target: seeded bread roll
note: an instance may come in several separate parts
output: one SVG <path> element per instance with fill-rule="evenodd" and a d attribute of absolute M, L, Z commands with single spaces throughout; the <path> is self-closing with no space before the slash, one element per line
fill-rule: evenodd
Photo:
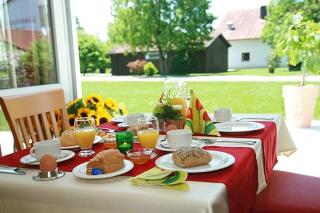
<path fill-rule="evenodd" d="M 182 147 L 174 152 L 172 158 L 175 163 L 176 164 L 181 167 L 191 167 L 208 164 L 212 159 L 212 157 L 209 152 L 199 147 Z"/>
<path fill-rule="evenodd" d="M 111 173 L 119 170 L 123 168 L 124 166 L 124 155 L 117 150 L 115 149 L 108 149 L 110 150 L 105 150 L 99 153 L 93 158 L 88 162 L 87 167 L 86 174 L 90 175 L 93 168 L 97 168 L 102 170 L 104 174 L 105 173 Z"/>

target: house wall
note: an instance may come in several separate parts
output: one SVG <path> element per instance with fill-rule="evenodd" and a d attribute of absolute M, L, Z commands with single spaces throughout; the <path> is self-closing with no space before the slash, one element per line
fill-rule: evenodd
<path fill-rule="evenodd" d="M 271 51 L 271 49 L 268 45 L 263 43 L 260 39 L 246 39 L 244 40 L 231 40 L 228 42 L 232 45 L 230 46 L 228 55 L 229 61 L 229 69 L 252 68 L 267 68 L 268 66 L 268 58 Z M 242 53 L 244 53 L 247 52 L 250 54 L 250 60 L 248 61 L 242 61 Z M 283 67 L 287 65 L 287 63 L 286 59 L 281 59 L 280 65 L 279 66 Z"/>
<path fill-rule="evenodd" d="M 206 50 L 206 72 L 211 73 L 220 72 L 224 72 L 228 70 L 228 47 L 226 44 L 226 42 L 219 38 L 210 44 Z"/>
<path fill-rule="evenodd" d="M 111 69 L 112 75 L 130 75 L 129 69 L 127 66 L 128 63 L 134 61 L 138 59 L 144 59 L 144 55 L 140 53 L 135 55 L 131 54 L 123 55 L 125 54 L 111 54 Z"/>

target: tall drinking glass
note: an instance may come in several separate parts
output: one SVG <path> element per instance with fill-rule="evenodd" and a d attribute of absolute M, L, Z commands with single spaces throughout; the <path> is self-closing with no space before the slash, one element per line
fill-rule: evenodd
<path fill-rule="evenodd" d="M 146 149 L 150 149 L 150 150 L 152 153 L 151 158 L 153 158 L 157 157 L 157 155 L 153 150 L 155 147 L 158 141 L 159 135 L 159 123 L 157 118 L 155 117 L 153 117 L 149 119 L 143 119 L 145 118 L 139 119 L 138 120 L 137 135 L 141 146 Z"/>
<path fill-rule="evenodd" d="M 79 152 L 79 156 L 82 157 L 87 157 L 92 155 L 95 153 L 92 149 L 92 147 L 96 134 L 96 130 L 94 118 L 84 117 L 82 118 L 77 118 L 75 119 L 74 128 L 75 137 L 80 147 L 81 151 Z"/>

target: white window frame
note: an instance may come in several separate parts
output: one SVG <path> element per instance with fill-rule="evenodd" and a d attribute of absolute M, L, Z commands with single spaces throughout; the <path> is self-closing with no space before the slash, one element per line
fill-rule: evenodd
<path fill-rule="evenodd" d="M 51 8 L 51 15 L 52 27 L 54 42 L 53 40 L 55 53 L 57 74 L 58 78 L 58 83 L 54 84 L 42 85 L 8 89 L 0 89 L 0 96 L 16 95 L 30 93 L 39 91 L 43 91 L 55 88 L 63 88 L 65 93 L 66 101 L 69 101 L 81 96 L 80 66 L 79 61 L 76 27 L 75 25 L 75 21 L 73 20 L 70 8 L 70 0 L 50 0 Z"/>

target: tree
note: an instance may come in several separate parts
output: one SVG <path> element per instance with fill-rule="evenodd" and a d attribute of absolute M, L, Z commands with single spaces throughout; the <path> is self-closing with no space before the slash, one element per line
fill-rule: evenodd
<path fill-rule="evenodd" d="M 110 60 L 107 54 L 108 50 L 107 45 L 103 42 L 99 40 L 100 39 L 95 36 L 91 35 L 87 33 L 82 29 L 78 29 L 78 43 L 80 62 L 80 70 L 85 76 L 85 73 L 89 72 L 93 72 L 97 70 L 97 69 L 104 72 L 106 68 L 110 67 Z"/>
<path fill-rule="evenodd" d="M 284 32 L 289 28 L 288 24 L 289 23 L 285 21 L 286 17 L 287 19 L 286 14 L 295 14 L 299 12 L 299 11 L 303 11 L 306 20 L 312 20 L 316 22 L 320 21 L 320 0 L 305 0 L 301 1 L 293 0 L 274 0 L 269 3 L 268 9 L 268 14 L 266 17 L 266 23 L 262 33 L 262 40 L 271 46 L 272 49 L 274 49 L 279 40 L 278 41 L 278 36 L 283 32 Z"/>
<path fill-rule="evenodd" d="M 288 56 L 290 64 L 295 65 L 302 61 L 303 65 L 302 68 L 303 72 L 301 81 L 300 86 L 305 86 L 306 71 L 315 73 L 319 72 L 320 64 L 320 23 L 317 23 L 312 20 L 305 20 L 302 13 L 294 14 L 289 14 L 286 15 L 285 23 L 290 27 L 279 34 L 278 38 L 278 42 L 275 47 L 275 52 L 280 56 Z"/>
<path fill-rule="evenodd" d="M 204 47 L 204 41 L 209 39 L 212 31 L 212 22 L 214 18 L 208 11 L 210 0 L 113 0 L 113 9 L 115 12 L 114 22 L 109 25 L 109 37 L 113 43 L 130 46 L 133 52 L 139 49 L 148 50 L 152 50 L 156 49 L 159 53 L 161 67 L 160 69 L 162 74 L 166 74 L 166 56 L 170 51 L 191 50 L 200 49 Z"/>

